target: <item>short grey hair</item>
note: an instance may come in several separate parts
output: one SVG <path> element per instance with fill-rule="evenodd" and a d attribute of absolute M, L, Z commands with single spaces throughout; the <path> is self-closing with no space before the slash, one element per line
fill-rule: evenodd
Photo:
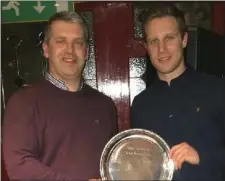
<path fill-rule="evenodd" d="M 81 15 L 76 12 L 61 11 L 56 13 L 52 16 L 50 18 L 45 28 L 44 33 L 44 40 L 47 44 L 49 42 L 51 35 L 51 26 L 54 21 L 62 20 L 63 21 L 73 23 L 80 23 L 80 24 L 83 28 L 84 31 L 85 41 L 88 42 L 88 29 L 85 21 Z"/>

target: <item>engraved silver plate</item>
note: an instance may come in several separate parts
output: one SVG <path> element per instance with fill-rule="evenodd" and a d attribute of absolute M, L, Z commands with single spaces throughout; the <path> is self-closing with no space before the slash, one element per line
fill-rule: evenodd
<path fill-rule="evenodd" d="M 100 172 L 102 180 L 172 180 L 173 177 L 174 167 L 173 161 L 169 157 L 168 153 L 169 151 L 169 147 L 167 143 L 158 135 L 150 131 L 142 129 L 130 129 L 119 133 L 112 138 L 106 145 L 102 153 L 100 163 Z"/>

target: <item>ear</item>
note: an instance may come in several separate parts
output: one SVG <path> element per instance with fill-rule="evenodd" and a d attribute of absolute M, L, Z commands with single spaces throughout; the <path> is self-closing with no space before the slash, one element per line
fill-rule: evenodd
<path fill-rule="evenodd" d="M 145 49 L 147 49 L 147 45 L 145 41 L 144 44 Z"/>
<path fill-rule="evenodd" d="M 144 40 L 143 43 L 145 49 L 148 50 L 148 44 L 147 40 Z"/>
<path fill-rule="evenodd" d="M 188 34 L 189 33 L 185 32 L 183 37 L 182 46 L 184 49 L 187 45 L 188 41 Z"/>
<path fill-rule="evenodd" d="M 48 54 L 49 50 L 48 45 L 45 41 L 42 43 L 43 55 L 45 58 L 49 58 L 49 52 Z"/>

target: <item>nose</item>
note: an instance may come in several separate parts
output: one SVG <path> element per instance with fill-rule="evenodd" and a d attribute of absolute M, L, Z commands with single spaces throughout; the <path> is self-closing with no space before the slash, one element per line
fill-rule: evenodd
<path fill-rule="evenodd" d="M 164 52 L 166 48 L 166 43 L 164 41 L 160 41 L 162 42 L 159 42 L 158 47 L 160 53 Z"/>
<path fill-rule="evenodd" d="M 67 46 L 67 52 L 69 53 L 73 53 L 74 45 L 72 43 L 68 43 Z"/>

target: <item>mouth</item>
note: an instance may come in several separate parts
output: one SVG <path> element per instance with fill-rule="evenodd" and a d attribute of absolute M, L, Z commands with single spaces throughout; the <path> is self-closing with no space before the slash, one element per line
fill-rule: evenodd
<path fill-rule="evenodd" d="M 63 61 L 67 63 L 76 63 L 76 60 L 72 58 L 63 58 Z"/>
<path fill-rule="evenodd" d="M 171 58 L 171 56 L 164 56 L 166 57 L 161 57 L 157 60 L 160 60 L 158 61 L 163 63 L 169 61 Z"/>

